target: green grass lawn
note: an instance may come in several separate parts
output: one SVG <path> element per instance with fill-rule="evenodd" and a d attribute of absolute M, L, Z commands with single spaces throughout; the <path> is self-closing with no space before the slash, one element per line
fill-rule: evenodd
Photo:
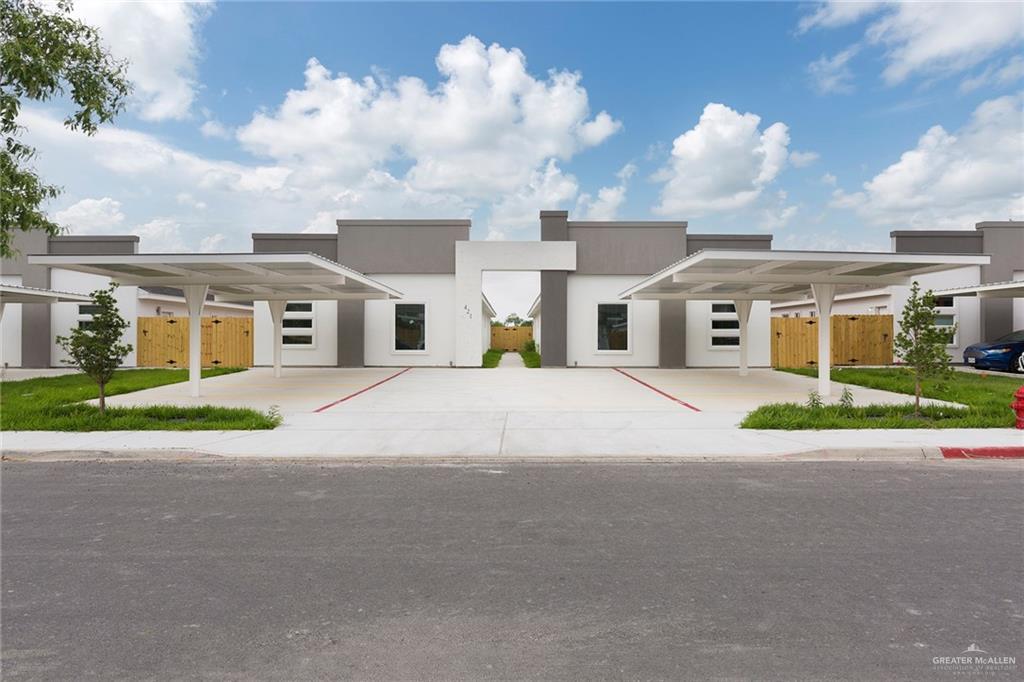
<path fill-rule="evenodd" d="M 98 388 L 94 381 L 81 373 L 0 383 L 0 426 L 3 430 L 62 431 L 157 430 L 239 430 L 272 429 L 280 423 L 280 417 L 261 413 L 252 409 L 206 406 L 184 407 L 170 406 L 130 407 L 107 407 L 106 414 L 101 416 L 97 407 L 83 401 L 98 398 Z M 188 371 L 183 369 L 126 369 L 117 371 L 105 388 L 108 397 L 163 385 L 188 381 Z M 202 375 L 205 379 L 243 370 L 237 368 L 204 369 Z"/>
<path fill-rule="evenodd" d="M 500 362 L 501 358 L 505 351 L 492 348 L 483 353 L 482 368 L 496 368 Z"/>
<path fill-rule="evenodd" d="M 522 350 L 519 352 L 524 364 L 528 368 L 539 368 L 541 365 L 541 354 L 535 351 Z"/>
<path fill-rule="evenodd" d="M 924 382 L 923 397 L 961 404 L 963 408 L 923 406 L 921 419 L 913 416 L 912 398 L 914 391 L 913 377 L 907 368 L 857 368 L 832 368 L 831 379 L 837 382 L 909 395 L 907 405 L 872 405 L 850 408 L 833 405 L 817 408 L 789 403 L 779 403 L 762 406 L 748 414 L 741 424 L 743 428 L 772 429 L 954 428 L 1008 428 L 1014 425 L 1014 416 L 1009 407 L 1013 394 L 1024 382 L 1024 378 L 1008 374 L 955 372 L 946 380 Z M 810 377 L 817 377 L 817 369 L 796 368 L 779 370 Z"/>

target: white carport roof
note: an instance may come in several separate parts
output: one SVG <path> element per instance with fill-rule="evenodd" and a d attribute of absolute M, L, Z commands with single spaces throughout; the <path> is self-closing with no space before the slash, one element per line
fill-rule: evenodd
<path fill-rule="evenodd" d="M 960 297 L 997 298 L 1024 298 L 1024 281 L 992 283 L 966 287 L 947 289 L 934 292 L 935 295 Z"/>
<path fill-rule="evenodd" d="M 747 372 L 747 328 L 752 302 L 758 300 L 779 301 L 813 298 L 820 319 L 829 320 L 835 295 L 891 285 L 909 285 L 915 276 L 968 266 L 990 264 L 990 256 L 983 255 L 859 252 L 727 250 L 710 249 L 700 251 L 650 276 L 621 294 L 621 299 L 688 300 L 733 301 L 739 322 L 739 367 L 741 376 Z M 818 342 L 819 394 L 827 397 L 830 392 L 830 324 L 818 324 Z"/>
<path fill-rule="evenodd" d="M 274 376 L 281 376 L 283 319 L 287 301 L 401 298 L 401 293 L 343 265 L 311 253 L 214 253 L 208 254 L 158 254 L 28 255 L 28 263 L 105 276 L 123 285 L 176 287 L 182 289 L 189 312 L 189 379 L 191 395 L 200 396 L 201 356 L 201 316 L 208 292 L 220 301 L 263 300 L 268 302 L 273 328 L 273 354 Z"/>
<path fill-rule="evenodd" d="M 991 257 L 983 255 L 967 255 L 867 252 L 783 251 L 723 250 L 713 249 L 700 251 L 652 275 L 621 294 L 620 298 L 714 300 L 793 300 L 810 298 L 812 285 L 834 284 L 837 294 L 890 285 L 907 285 L 915 276 L 972 265 L 986 265 Z"/>
<path fill-rule="evenodd" d="M 88 295 L 7 284 L 0 284 L 0 305 L 5 304 L 36 303 L 49 304 L 61 302 L 90 302 L 92 298 Z"/>
<path fill-rule="evenodd" d="M 230 301 L 249 300 L 313 300 L 401 298 L 400 292 L 340 264 L 312 253 L 283 253 L 263 254 L 241 253 L 219 254 L 135 254 L 113 255 L 29 255 L 29 264 L 42 265 L 104 276 L 125 285 L 185 287 L 191 285 L 205 285 L 218 300 Z"/>

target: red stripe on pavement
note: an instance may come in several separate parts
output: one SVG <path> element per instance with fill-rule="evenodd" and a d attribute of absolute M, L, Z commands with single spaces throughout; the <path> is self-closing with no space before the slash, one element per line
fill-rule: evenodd
<path fill-rule="evenodd" d="M 315 409 L 313 413 L 319 413 L 364 393 L 385 383 L 411 370 L 411 366 L 406 368 L 371 385 L 359 390 L 340 399 Z"/>
<path fill-rule="evenodd" d="M 618 372 L 649 389 L 687 408 L 696 412 L 700 412 L 700 409 L 676 397 L 649 384 L 619 368 L 611 368 Z"/>
<path fill-rule="evenodd" d="M 1010 446 L 1006 447 L 940 447 L 943 457 L 949 459 L 1004 458 L 1024 458 L 1024 447 L 1017 447 Z"/>

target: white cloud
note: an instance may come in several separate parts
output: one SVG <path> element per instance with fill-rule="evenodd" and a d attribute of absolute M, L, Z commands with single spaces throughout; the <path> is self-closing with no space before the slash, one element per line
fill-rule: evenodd
<path fill-rule="evenodd" d="M 816 162 L 820 157 L 819 153 L 812 151 L 800 151 L 794 150 L 789 153 L 789 160 L 792 165 L 797 168 L 802 168 L 810 165 Z"/>
<path fill-rule="evenodd" d="M 963 228 L 983 219 L 1001 219 L 1024 216 L 1024 118 L 1023 97 L 1018 95 L 989 100 L 979 105 L 965 126 L 951 134 L 937 124 L 923 134 L 914 148 L 903 153 L 898 160 L 863 184 L 862 191 L 849 193 L 837 188 L 831 205 L 841 208 L 853 208 L 865 219 L 876 224 L 909 228 Z"/>
<path fill-rule="evenodd" d="M 668 164 L 655 174 L 654 179 L 665 183 L 661 191 L 660 201 L 653 209 L 654 213 L 665 216 L 694 217 L 713 212 L 733 211 L 749 206 L 780 173 L 786 162 L 789 139 L 787 126 L 776 122 L 762 131 L 760 117 L 751 113 L 742 114 L 722 104 L 710 103 L 705 108 L 697 125 L 675 139 Z"/>
<path fill-rule="evenodd" d="M 800 20 L 797 31 L 802 32 L 815 28 L 833 28 L 854 23 L 870 15 L 875 15 L 865 32 L 865 41 L 884 48 L 886 64 L 882 76 L 888 84 L 898 84 L 912 75 L 943 76 L 963 71 L 981 63 L 1024 38 L 1024 6 L 1017 2 L 908 2 L 864 3 L 830 2 L 821 5 Z M 829 64 L 827 57 L 814 63 L 827 74 L 830 66 L 837 74 L 840 87 L 848 80 L 843 70 L 846 60 L 839 64 Z"/>
<path fill-rule="evenodd" d="M 776 194 L 775 206 L 769 206 L 761 210 L 760 214 L 759 227 L 764 230 L 774 230 L 786 227 L 799 211 L 799 206 L 795 205 L 787 205 L 788 193 L 780 189 Z"/>
<path fill-rule="evenodd" d="M 203 136 L 209 138 L 230 139 L 232 135 L 231 130 L 218 121 L 210 119 L 204 122 L 200 127 L 200 131 Z"/>
<path fill-rule="evenodd" d="M 467 198 L 492 200 L 521 190 L 550 159 L 568 160 L 581 150 L 599 144 L 621 126 L 604 111 L 591 119 L 588 98 L 579 73 L 551 70 L 543 81 L 528 73 L 524 53 L 495 44 L 487 46 L 471 35 L 456 44 L 442 46 L 435 61 L 442 79 L 434 89 L 417 77 L 401 77 L 392 82 L 369 76 L 357 80 L 345 74 L 334 75 L 315 58 L 308 61 L 303 89 L 290 91 L 277 111 L 256 113 L 248 124 L 238 129 L 238 139 L 252 152 L 305 169 L 302 175 L 317 183 L 326 177 L 348 182 L 399 158 L 413 161 L 404 178 L 414 190 L 433 192 L 453 192 Z"/>
<path fill-rule="evenodd" d="M 616 220 L 618 210 L 625 201 L 628 182 L 638 169 L 635 164 L 629 163 L 619 170 L 616 175 L 620 181 L 618 185 L 599 188 L 596 199 L 587 193 L 580 194 L 577 200 L 576 212 L 581 220 L 604 221 Z"/>
<path fill-rule="evenodd" d="M 1024 58 L 1019 55 L 1014 55 L 1001 65 L 991 64 L 985 68 L 982 72 L 962 81 L 959 87 L 960 93 L 968 93 L 985 86 L 1011 86 L 1016 84 L 1024 78 Z"/>
<path fill-rule="evenodd" d="M 853 73 L 849 66 L 850 61 L 860 49 L 856 46 L 852 46 L 831 57 L 823 56 L 807 66 L 813 88 L 821 94 L 847 94 L 853 92 Z"/>
<path fill-rule="evenodd" d="M 200 56 L 199 29 L 210 12 L 211 5 L 199 2 L 91 2 L 75 2 L 74 14 L 96 29 L 114 57 L 129 60 L 128 76 L 134 85 L 133 100 L 140 117 L 149 120 L 182 119 L 188 117 L 197 89 L 197 63 Z"/>
<path fill-rule="evenodd" d="M 187 192 L 181 192 L 176 195 L 176 202 L 180 205 L 200 210 L 208 208 L 205 202 L 198 200 L 191 194 Z"/>
<path fill-rule="evenodd" d="M 822 175 L 820 180 L 823 184 L 835 187 L 837 184 L 837 177 L 831 173 L 827 172 Z"/>
<path fill-rule="evenodd" d="M 157 218 L 136 227 L 131 231 L 140 237 L 140 252 L 160 253 L 183 252 L 189 250 L 182 236 L 180 223 L 170 218 Z"/>
<path fill-rule="evenodd" d="M 563 173 L 552 158 L 543 169 L 533 173 L 528 183 L 519 190 L 504 197 L 492 206 L 487 240 L 503 240 L 508 238 L 510 233 L 523 233 L 537 226 L 539 209 L 557 209 L 577 196 L 579 187 L 575 177 Z"/>
<path fill-rule="evenodd" d="M 220 251 L 226 238 L 222 233 L 216 233 L 215 234 L 204 237 L 200 240 L 199 251 L 205 253 L 211 253 Z"/>
<path fill-rule="evenodd" d="M 93 234 L 117 231 L 125 219 L 120 202 L 109 197 L 104 197 L 100 199 L 83 199 L 63 210 L 56 212 L 52 218 L 60 225 L 68 227 L 72 234 Z"/>
<path fill-rule="evenodd" d="M 798 33 L 803 33 L 814 28 L 835 28 L 853 23 L 878 10 L 885 3 L 879 2 L 863 1 L 865 2 L 823 2 L 818 4 L 812 13 L 802 17 L 798 24 Z"/>

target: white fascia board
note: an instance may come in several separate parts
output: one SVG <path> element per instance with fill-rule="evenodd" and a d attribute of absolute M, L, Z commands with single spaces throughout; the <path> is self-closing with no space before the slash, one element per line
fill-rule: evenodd
<path fill-rule="evenodd" d="M 36 303 L 49 304 L 61 302 L 80 302 L 87 303 L 92 301 L 91 296 L 83 294 L 30 287 L 25 287 L 18 285 L 0 285 L 0 302 L 7 304 L 24 303 Z"/>
<path fill-rule="evenodd" d="M 1024 281 L 1012 281 L 1008 282 L 991 283 L 967 287 L 952 288 L 933 292 L 935 295 L 959 297 L 1000 298 L 1024 298 Z"/>
<path fill-rule="evenodd" d="M 541 298 L 540 293 L 538 295 L 533 303 L 530 307 L 526 317 L 530 318 L 534 318 L 540 314 Z"/>

